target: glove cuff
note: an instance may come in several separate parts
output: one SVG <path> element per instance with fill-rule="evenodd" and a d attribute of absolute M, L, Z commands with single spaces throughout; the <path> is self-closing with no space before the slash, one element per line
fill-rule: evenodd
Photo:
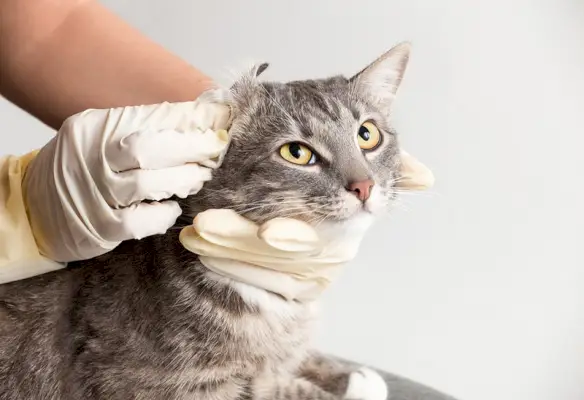
<path fill-rule="evenodd" d="M 34 236 L 34 232 L 32 230 L 32 225 L 30 221 L 29 207 L 26 201 L 26 187 L 24 184 L 26 173 L 31 162 L 35 159 L 38 154 L 40 150 L 34 150 L 18 158 L 19 167 L 20 167 L 18 172 L 19 176 L 20 190 L 20 196 L 22 204 L 23 205 L 26 218 L 29 223 L 29 228 L 32 235 Z"/>
<path fill-rule="evenodd" d="M 45 259 L 40 255 L 27 213 L 23 192 L 22 182 L 28 166 L 35 157 L 39 151 L 34 151 L 20 157 L 10 156 L 0 160 L 0 284 L 27 277 L 37 275 L 63 266 Z M 46 261 L 46 265 L 39 264 Z"/>

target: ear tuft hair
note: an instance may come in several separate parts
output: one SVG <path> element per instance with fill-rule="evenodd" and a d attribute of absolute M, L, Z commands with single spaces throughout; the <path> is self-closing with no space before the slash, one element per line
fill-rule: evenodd
<path fill-rule="evenodd" d="M 236 107 L 240 105 L 247 107 L 253 102 L 257 95 L 258 91 L 263 90 L 261 88 L 261 84 L 258 78 L 268 67 L 269 63 L 265 62 L 254 64 L 246 73 L 242 74 L 232 86 L 230 90 Z"/>

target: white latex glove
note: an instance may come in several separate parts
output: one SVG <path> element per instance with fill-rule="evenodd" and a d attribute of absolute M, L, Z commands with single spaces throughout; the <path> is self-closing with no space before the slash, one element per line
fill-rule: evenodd
<path fill-rule="evenodd" d="M 178 238 L 186 249 L 199 255 L 200 261 L 213 272 L 278 294 L 289 300 L 310 301 L 318 297 L 339 273 L 341 268 L 356 255 L 363 232 L 353 232 L 348 238 L 340 237 L 336 242 L 323 242 L 313 227 L 302 221 L 286 218 L 276 218 L 259 225 L 239 215 L 235 211 L 228 209 L 211 209 L 200 213 L 194 218 L 193 225 L 183 228 Z"/>
<path fill-rule="evenodd" d="M 122 241 L 163 233 L 174 224 L 181 211 L 179 205 L 173 201 L 161 201 L 175 195 L 182 198 L 197 193 L 205 182 L 211 179 L 211 173 L 220 163 L 228 142 L 227 130 L 230 119 L 230 112 L 227 106 L 201 99 L 195 101 L 84 111 L 67 119 L 56 136 L 39 153 L 27 169 L 23 183 L 24 198 L 33 232 L 41 255 L 60 263 L 91 258 L 110 251 Z M 143 200 L 152 200 L 157 202 L 144 204 Z"/>

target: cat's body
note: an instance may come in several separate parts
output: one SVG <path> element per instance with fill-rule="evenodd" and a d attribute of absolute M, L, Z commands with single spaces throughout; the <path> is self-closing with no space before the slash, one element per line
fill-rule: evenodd
<path fill-rule="evenodd" d="M 356 371 L 310 350 L 309 338 L 316 311 L 315 302 L 288 301 L 276 294 L 213 274 L 199 262 L 196 255 L 185 250 L 178 241 L 178 229 L 164 235 L 124 243 L 111 252 L 93 260 L 74 263 L 66 270 L 0 286 L 0 400 L 184 399 L 197 400 L 338 400 L 343 399 L 384 400 L 386 393 L 383 381 L 369 370 Z M 260 84 L 248 78 L 233 89 L 236 116 L 231 131 L 233 139 L 222 166 L 200 194 L 182 203 L 187 215 L 212 207 L 231 207 L 257 222 L 279 216 L 297 217 L 348 234 L 356 222 L 367 218 L 391 201 L 398 168 L 396 140 L 387 120 L 391 102 L 407 60 L 407 51 L 397 48 L 380 60 L 393 75 L 374 77 L 366 70 L 357 82 L 342 78 L 285 84 Z M 295 139 L 311 146 L 321 157 L 319 165 L 293 165 L 276 157 L 273 150 Z M 384 139 L 375 151 L 360 150 L 353 132 L 365 118 L 375 121 Z M 366 179 L 375 180 L 366 196 L 351 184 Z M 387 89 L 387 98 L 372 91 L 374 83 Z"/>
<path fill-rule="evenodd" d="M 51 273 L 28 280 L 0 286 L 0 338 L 0 399 L 47 399 L 204 399 L 215 390 L 230 395 L 211 399 L 240 399 L 263 369 L 284 373 L 296 370 L 306 353 L 311 323 L 314 315 L 311 305 L 287 302 L 261 290 L 249 287 L 236 288 L 221 282 L 221 277 L 212 274 L 181 246 L 175 233 L 168 236 L 128 242 L 112 252 L 65 272 Z"/>

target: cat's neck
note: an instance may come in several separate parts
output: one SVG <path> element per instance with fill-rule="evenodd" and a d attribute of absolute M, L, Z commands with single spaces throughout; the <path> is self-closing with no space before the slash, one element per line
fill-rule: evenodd
<path fill-rule="evenodd" d="M 183 304 L 187 305 L 183 312 L 188 313 L 188 304 L 207 298 L 212 298 L 220 308 L 251 310 L 260 310 L 266 313 L 285 314 L 294 310 L 316 307 L 316 301 L 302 302 L 287 300 L 279 294 L 222 275 L 210 270 L 201 263 L 198 255 L 186 250 L 179 241 L 180 229 L 172 229 L 162 235 L 157 235 L 138 240 L 126 241 L 112 251 L 94 259 L 75 263 L 79 267 L 85 267 L 92 270 L 97 274 L 103 274 L 105 265 L 114 266 L 109 272 L 124 275 L 136 275 L 145 285 L 156 289 L 152 291 L 159 301 Z"/>

